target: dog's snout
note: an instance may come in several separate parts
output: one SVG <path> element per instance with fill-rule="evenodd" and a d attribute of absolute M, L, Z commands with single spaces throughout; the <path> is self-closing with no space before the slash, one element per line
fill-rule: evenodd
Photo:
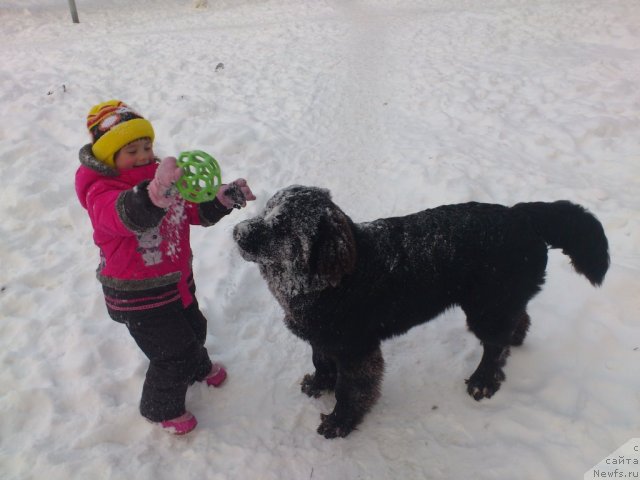
<path fill-rule="evenodd" d="M 233 236 L 234 240 L 236 243 L 246 236 L 249 230 L 249 224 L 250 220 L 246 220 L 239 223 L 234 227 L 233 232 Z"/>
<path fill-rule="evenodd" d="M 233 238 L 238 247 L 243 258 L 249 261 L 256 261 L 260 256 L 260 252 L 264 247 L 268 240 L 265 230 L 262 218 L 254 218 L 238 223 L 233 230 Z"/>

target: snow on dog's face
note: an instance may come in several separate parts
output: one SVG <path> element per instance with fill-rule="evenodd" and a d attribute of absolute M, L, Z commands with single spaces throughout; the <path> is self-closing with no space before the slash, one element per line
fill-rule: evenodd
<path fill-rule="evenodd" d="M 267 203 L 262 214 L 238 224 L 234 229 L 233 235 L 242 256 L 245 260 L 257 263 L 269 286 L 289 298 L 293 295 L 338 285 L 344 274 L 352 272 L 355 266 L 355 245 L 350 220 L 332 201 L 328 190 L 315 187 L 291 186 L 277 192 Z"/>

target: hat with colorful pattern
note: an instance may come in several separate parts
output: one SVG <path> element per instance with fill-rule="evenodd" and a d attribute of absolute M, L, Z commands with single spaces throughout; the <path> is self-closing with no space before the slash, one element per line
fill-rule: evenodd
<path fill-rule="evenodd" d="M 92 152 L 97 159 L 114 168 L 115 164 L 114 156 L 121 148 L 134 141 L 141 138 L 149 138 L 154 141 L 154 131 L 150 122 L 137 113 L 120 100 L 111 100 L 99 104 L 91 108 L 87 117 L 87 127 L 92 139 Z"/>

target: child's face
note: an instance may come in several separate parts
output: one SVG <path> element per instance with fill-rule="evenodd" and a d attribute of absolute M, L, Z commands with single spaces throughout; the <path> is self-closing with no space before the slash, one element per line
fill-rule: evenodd
<path fill-rule="evenodd" d="M 153 145 L 151 140 L 148 138 L 141 138 L 130 143 L 124 147 L 116 154 L 114 159 L 117 170 L 125 170 L 146 165 L 154 161 Z"/>

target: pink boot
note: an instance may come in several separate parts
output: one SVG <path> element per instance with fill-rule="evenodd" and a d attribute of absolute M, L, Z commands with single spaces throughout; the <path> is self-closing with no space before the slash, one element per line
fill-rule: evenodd
<path fill-rule="evenodd" d="M 225 381 L 227 377 L 227 373 L 225 369 L 222 365 L 213 362 L 212 367 L 210 372 L 205 379 L 207 386 L 219 387 Z"/>
<path fill-rule="evenodd" d="M 183 435 L 188 433 L 195 429 L 197 425 L 197 421 L 195 417 L 191 413 L 187 411 L 182 415 L 173 419 L 159 422 L 162 428 L 169 433 L 176 435 Z"/>

